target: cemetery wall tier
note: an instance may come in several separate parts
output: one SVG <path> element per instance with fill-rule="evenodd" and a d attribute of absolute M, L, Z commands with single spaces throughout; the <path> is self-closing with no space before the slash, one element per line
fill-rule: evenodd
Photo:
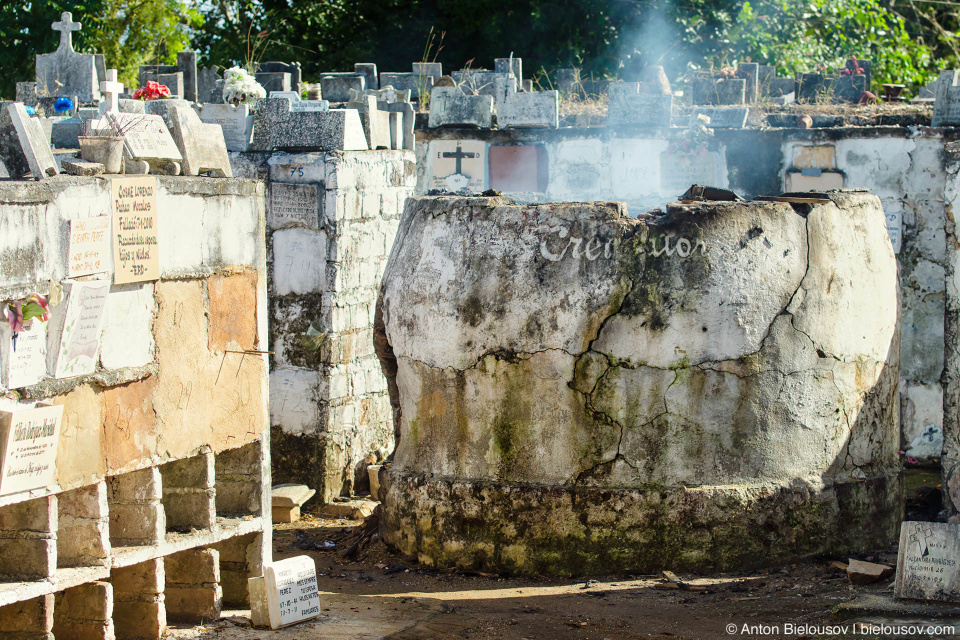
<path fill-rule="evenodd" d="M 897 255 L 902 288 L 901 444 L 908 454 L 926 460 L 937 459 L 943 442 L 943 395 L 940 378 L 944 365 L 944 272 L 946 248 L 944 228 L 957 174 L 948 169 L 957 154 L 952 131 L 922 127 L 859 127 L 816 129 L 714 129 L 712 134 L 692 138 L 688 129 L 646 129 L 635 127 L 550 129 L 546 130 L 490 131 L 455 129 L 417 131 L 417 194 L 425 194 L 434 189 L 455 192 L 464 187 L 475 194 L 492 188 L 523 202 L 610 200 L 627 202 L 632 212 L 641 212 L 679 199 L 693 183 L 729 189 L 748 199 L 763 195 L 837 188 L 865 188 L 877 194 L 884 208 L 891 242 Z"/>
<path fill-rule="evenodd" d="M 38 623 L 22 637 L 50 638 L 54 628 L 88 637 L 161 637 L 167 618 L 211 617 L 210 607 L 201 612 L 196 602 L 246 604 L 246 577 L 257 574 L 270 549 L 269 445 L 266 268 L 264 186 L 251 180 L 151 176 L 87 178 L 60 176 L 37 182 L 0 182 L 0 299 L 8 312 L 39 293 L 50 306 L 50 316 L 18 331 L 6 320 L 0 321 L 2 379 L 0 497 L 0 537 L 8 541 L 0 574 L 0 627 L 28 609 Z"/>
<path fill-rule="evenodd" d="M 505 196 L 409 198 L 382 281 L 375 333 L 398 417 L 399 439 L 393 462 L 381 475 L 381 535 L 401 551 L 433 566 L 496 572 L 594 575 L 627 570 L 647 573 L 669 568 L 700 571 L 775 564 L 823 553 L 857 553 L 894 542 L 904 507 L 899 437 L 900 312 L 897 267 L 879 198 L 860 190 L 831 192 L 818 203 L 742 202 L 676 203 L 659 212 L 631 216 L 621 202 L 517 204 Z"/>
<path fill-rule="evenodd" d="M 413 151 L 364 151 L 255 154 L 231 154 L 235 174 L 266 179 L 270 346 L 271 351 L 270 396 L 273 477 L 276 482 L 301 482 L 317 490 L 317 500 L 324 502 L 367 489 L 368 477 L 361 463 L 372 452 L 381 459 L 392 451 L 395 436 L 386 380 L 373 347 L 373 321 L 379 284 L 406 198 L 413 194 L 415 175 Z"/>

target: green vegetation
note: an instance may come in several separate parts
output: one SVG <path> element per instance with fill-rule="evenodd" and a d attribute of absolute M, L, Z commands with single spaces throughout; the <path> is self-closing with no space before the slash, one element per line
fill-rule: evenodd
<path fill-rule="evenodd" d="M 197 2 L 186 0 L 12 0 L 0 4 L 0 37 L 6 45 L 0 53 L 0 68 L 4 69 L 0 95 L 12 95 L 15 80 L 31 80 L 34 54 L 55 50 L 59 36 L 48 27 L 66 9 L 85 26 L 74 38 L 80 50 L 103 52 L 129 84 L 138 64 L 171 61 L 177 51 L 191 46 L 199 52 L 202 65 L 241 66 L 259 60 L 301 60 L 307 80 L 326 70 L 352 70 L 353 62 L 376 62 L 381 70 L 409 71 L 411 62 L 423 60 L 425 43 L 443 33 L 442 46 L 433 51 L 447 69 L 490 67 L 494 57 L 521 56 L 528 72 L 578 66 L 584 78 L 630 77 L 644 66 L 662 64 L 671 80 L 688 78 L 693 72 L 748 60 L 779 66 L 781 76 L 820 67 L 838 71 L 850 55 L 874 61 L 874 90 L 887 81 L 915 86 L 933 80 L 940 69 L 960 66 L 959 16 L 954 4 L 909 0 L 522 0 L 504 4 L 498 0 L 306 0 L 224 0 Z"/>

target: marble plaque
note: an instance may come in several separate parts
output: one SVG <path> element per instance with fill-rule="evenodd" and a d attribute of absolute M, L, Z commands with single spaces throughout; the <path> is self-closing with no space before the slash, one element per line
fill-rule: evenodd
<path fill-rule="evenodd" d="M 253 119 L 249 111 L 249 105 L 235 105 L 208 103 L 201 108 L 200 117 L 201 121 L 212 124 L 217 124 L 221 126 L 228 151 L 247 151 L 251 141 L 253 132 Z"/>
<path fill-rule="evenodd" d="M 110 286 L 109 281 L 79 281 L 70 283 L 69 296 L 65 302 L 66 308 L 63 314 L 63 322 L 60 334 L 60 343 L 57 348 L 54 372 L 55 377 L 62 378 L 93 373 L 96 366 L 107 298 Z"/>
<path fill-rule="evenodd" d="M 5 495 L 45 487 L 55 482 L 56 458 L 64 406 L 44 406 L 16 411 L 0 411 L 0 422 L 4 430 L 0 441 L 4 444 L 0 477 L 0 494 Z"/>
<path fill-rule="evenodd" d="M 265 573 L 270 625 L 274 629 L 317 617 L 320 612 L 320 604 L 314 560 L 308 556 L 297 556 L 269 564 L 265 568 Z"/>
<path fill-rule="evenodd" d="M 2 344 L 4 384 L 9 390 L 32 385 L 41 381 L 46 374 L 47 340 L 46 324 L 38 319 L 34 319 L 28 327 L 14 335 L 9 323 L 3 321 L 0 336 L 3 340 Z"/>
<path fill-rule="evenodd" d="M 288 184 L 275 182 L 270 185 L 271 196 L 268 225 L 273 229 L 277 229 L 287 226 L 303 226 L 315 230 L 319 230 L 319 207 L 318 186 L 310 184 Z"/>
<path fill-rule="evenodd" d="M 907 521 L 902 523 L 895 586 L 895 596 L 901 598 L 960 603 L 960 525 L 926 522 Z"/>
<path fill-rule="evenodd" d="M 435 140 L 430 143 L 432 173 L 431 188 L 447 191 L 458 191 L 465 188 L 471 191 L 484 191 L 486 182 L 487 149 L 485 142 L 466 140 Z"/>

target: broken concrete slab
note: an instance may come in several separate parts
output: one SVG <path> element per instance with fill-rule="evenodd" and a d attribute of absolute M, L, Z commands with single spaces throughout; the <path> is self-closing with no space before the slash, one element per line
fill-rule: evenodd
<path fill-rule="evenodd" d="M 892 576 L 894 572 L 893 567 L 885 565 L 853 559 L 849 559 L 846 572 L 851 584 L 858 585 L 870 584 Z"/>
<path fill-rule="evenodd" d="M 103 174 L 105 168 L 103 164 L 99 163 L 79 161 L 69 161 L 65 160 L 61 163 L 64 173 L 71 175 L 82 176 L 95 176 Z"/>
<path fill-rule="evenodd" d="M 58 174 L 57 165 L 50 148 L 49 140 L 44 133 L 38 120 L 28 115 L 23 104 L 14 103 L 7 106 L 7 112 L 18 138 L 20 146 L 30 171 L 34 178 L 40 179 Z"/>

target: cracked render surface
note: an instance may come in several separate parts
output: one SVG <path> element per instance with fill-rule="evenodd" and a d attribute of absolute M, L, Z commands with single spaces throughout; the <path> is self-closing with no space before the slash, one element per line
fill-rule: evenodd
<path fill-rule="evenodd" d="M 836 192 L 823 204 L 793 205 L 773 202 L 678 204 L 634 218 L 618 203 L 515 204 L 507 198 L 419 198 L 409 200 L 381 287 L 377 341 L 399 420 L 399 443 L 383 487 L 386 539 L 427 564 L 548 573 L 580 573 L 616 568 L 723 568 L 735 563 L 764 564 L 794 557 L 885 543 L 894 538 L 902 507 L 898 457 L 899 291 L 896 266 L 878 198 L 863 192 Z"/>

